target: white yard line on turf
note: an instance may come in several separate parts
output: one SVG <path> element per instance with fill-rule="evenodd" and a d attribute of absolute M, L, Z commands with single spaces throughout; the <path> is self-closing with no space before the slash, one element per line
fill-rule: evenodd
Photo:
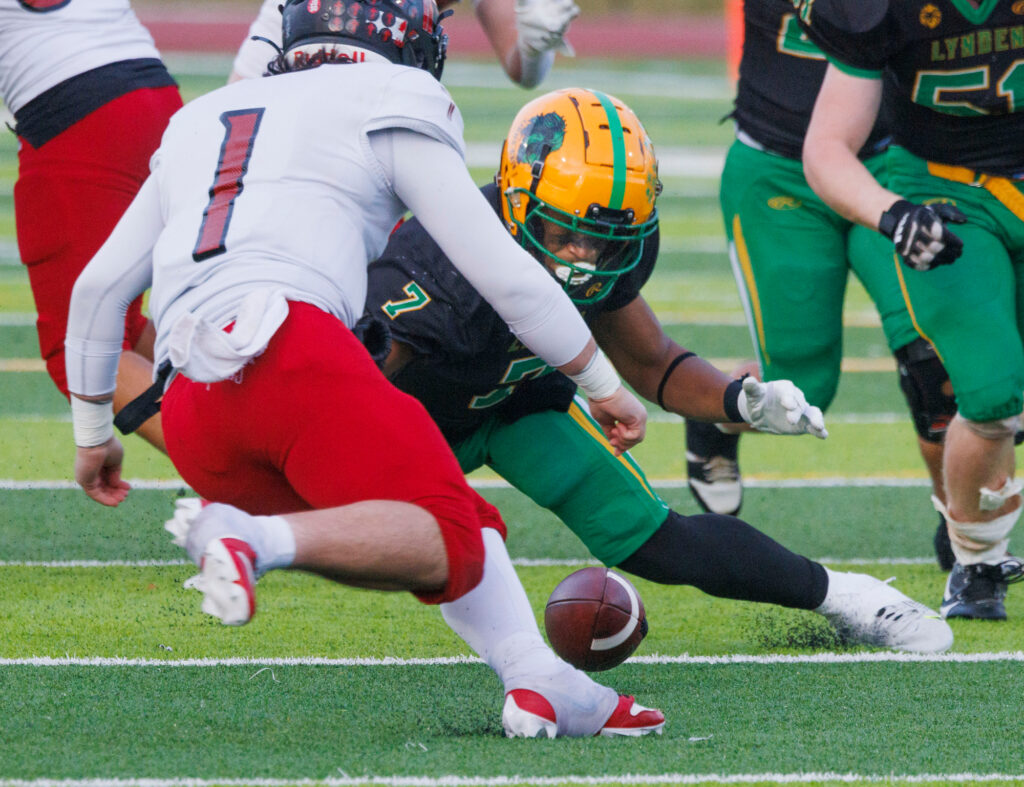
<path fill-rule="evenodd" d="M 158 560 L 154 559 L 138 560 L 124 560 L 72 559 L 43 561 L 23 560 L 0 560 L 0 568 L 133 568 L 170 567 L 192 565 L 191 561 L 179 559 Z M 935 557 L 883 558 L 845 558 L 826 557 L 814 559 L 817 562 L 828 565 L 892 566 L 897 565 L 930 565 L 935 561 Z M 511 562 L 518 567 L 564 567 L 569 568 L 601 565 L 597 561 L 584 559 L 540 558 L 516 558 Z"/>
<path fill-rule="evenodd" d="M 792 488 L 893 487 L 929 487 L 931 482 L 926 479 L 880 476 L 843 476 L 811 478 L 762 479 L 744 476 L 744 488 L 784 489 Z M 78 484 L 69 480 L 34 480 L 0 479 L 0 491 L 53 490 L 79 490 Z M 128 479 L 134 490 L 188 490 L 187 485 L 179 479 Z M 497 489 L 512 488 L 504 479 L 480 479 L 470 478 L 469 485 L 477 489 Z M 657 488 L 681 488 L 687 486 L 687 478 L 649 478 L 651 485 Z"/>
<path fill-rule="evenodd" d="M 0 658 L 0 667 L 59 667 L 72 666 L 95 667 L 211 667 L 340 666 L 442 666 L 483 663 L 479 658 L 471 656 L 412 658 L 387 657 L 369 658 L 284 657 L 248 658 L 234 657 L 218 658 L 169 659 L 114 657 L 38 657 Z M 1024 662 L 1024 651 L 927 654 L 880 651 L 873 652 L 839 653 L 826 652 L 802 655 L 772 654 L 761 655 L 739 654 L 696 656 L 685 654 L 671 656 L 655 654 L 629 658 L 625 663 L 664 665 L 747 665 L 762 666 L 786 664 L 827 665 L 892 662 L 901 663 L 963 663 Z"/>
<path fill-rule="evenodd" d="M 1018 784 L 1024 781 L 1024 775 L 959 773 L 939 774 L 868 774 L 821 772 L 795 773 L 721 774 L 684 774 L 680 773 L 585 776 L 579 775 L 532 777 L 513 775 L 479 776 L 376 776 L 279 779 L 263 778 L 121 778 L 12 780 L 0 778 L 0 787 L 360 787 L 366 785 L 381 785 L 385 787 L 512 787 L 517 784 L 533 787 L 553 787 L 564 784 L 585 785 L 625 784 L 632 785 L 663 784 L 693 785 L 770 783 L 779 784 L 800 784 L 817 782 L 862 783 L 905 783 L 924 784 L 942 782 L 961 783 Z"/>

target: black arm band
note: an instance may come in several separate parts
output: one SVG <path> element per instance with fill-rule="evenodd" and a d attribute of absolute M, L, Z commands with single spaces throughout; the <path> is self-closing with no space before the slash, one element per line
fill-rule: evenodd
<path fill-rule="evenodd" d="M 723 408 L 729 420 L 735 423 L 743 423 L 745 420 L 740 413 L 738 406 L 738 401 L 739 395 L 742 389 L 742 378 L 731 381 L 725 390 L 723 397 Z"/>
<path fill-rule="evenodd" d="M 685 351 L 674 358 L 667 367 L 659 384 L 657 391 L 656 399 L 658 404 L 662 409 L 666 409 L 663 400 L 663 396 L 664 390 L 669 378 L 678 365 L 688 358 L 697 356 L 695 352 Z"/>

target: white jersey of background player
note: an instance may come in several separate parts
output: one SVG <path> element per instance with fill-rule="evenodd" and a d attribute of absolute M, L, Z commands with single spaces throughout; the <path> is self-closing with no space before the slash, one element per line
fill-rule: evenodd
<path fill-rule="evenodd" d="M 47 7 L 55 4 L 20 0 L 0 0 L 0 96 L 12 112 L 16 112 L 29 101 L 57 84 L 87 71 L 113 62 L 139 58 L 160 58 L 159 54 L 148 32 L 138 21 L 127 0 L 92 0 L 55 5 L 60 14 L 47 12 Z M 26 10 L 39 12 L 33 15 L 26 15 Z M 88 35 L 91 30 L 97 31 L 95 36 Z"/>
<path fill-rule="evenodd" d="M 574 52 L 565 37 L 571 22 L 580 12 L 574 0 L 472 0 L 472 7 L 479 22 L 509 78 L 523 87 L 532 88 L 539 84 L 551 69 L 557 51 L 571 56 Z M 260 76 L 266 72 L 267 62 L 273 55 L 271 47 L 260 38 L 279 44 L 281 27 L 280 0 L 264 0 L 235 58 L 229 81 Z M 438 5 L 442 10 L 455 6 L 460 0 L 439 0 Z"/>
<path fill-rule="evenodd" d="M 646 414 L 595 345 L 581 317 L 552 276 L 511 238 L 473 182 L 462 158 L 462 121 L 457 109 L 437 80 L 444 62 L 444 42 L 432 0 L 416 3 L 415 24 L 402 14 L 414 3 L 321 3 L 317 0 L 289 0 L 284 9 L 285 65 L 328 63 L 226 86 L 188 104 L 173 118 L 152 161 L 152 175 L 74 287 L 66 346 L 76 448 L 76 479 L 95 500 L 116 506 L 128 492 L 120 477 L 122 449 L 112 432 L 110 402 L 120 348 L 124 307 L 151 285 L 151 307 L 157 331 L 156 364 L 168 360 L 180 372 L 164 399 L 183 391 L 214 402 L 214 418 L 227 418 L 223 391 L 259 389 L 260 369 L 270 369 L 278 409 L 285 367 L 259 359 L 282 323 L 297 324 L 288 301 L 308 302 L 352 327 L 364 308 L 367 263 L 382 251 L 390 231 L 407 208 L 412 210 L 468 280 L 490 301 L 525 345 L 578 382 L 615 448 L 624 451 L 643 438 Z M 390 561 L 390 550 L 417 547 L 436 555 L 440 541 L 422 517 L 431 510 L 431 494 L 417 507 L 388 496 L 389 468 L 384 464 L 359 470 L 382 492 L 367 498 L 368 514 L 350 504 L 257 516 L 219 502 L 178 518 L 180 541 L 201 569 L 194 586 L 204 592 L 204 610 L 232 624 L 246 623 L 254 612 L 253 574 L 294 565 L 358 586 L 418 590 L 423 572 L 405 566 L 424 564 L 429 577 L 445 566 L 444 557 Z M 445 598 L 444 618 L 499 674 L 508 693 L 502 720 L 509 735 L 595 735 L 660 731 L 664 717 L 601 685 L 557 659 L 545 644 L 497 529 L 482 527 L 483 565 L 444 582 L 460 589 Z M 303 404 L 314 423 L 337 425 L 350 417 L 347 390 Z M 262 447 L 233 462 L 237 468 L 270 465 L 276 481 L 293 482 L 282 445 L 265 455 Z M 217 444 L 201 420 L 202 402 L 182 408 L 183 434 Z M 452 456 L 452 477 L 439 480 L 436 490 L 468 489 Z M 247 432 L 270 436 L 273 423 L 246 425 Z M 340 32 L 355 9 L 358 37 Z M 405 532 L 391 539 L 379 535 L 395 522 Z M 390 413 L 371 407 L 382 427 Z M 398 395 L 373 367 L 388 396 Z M 234 377 L 251 360 L 253 371 Z"/>

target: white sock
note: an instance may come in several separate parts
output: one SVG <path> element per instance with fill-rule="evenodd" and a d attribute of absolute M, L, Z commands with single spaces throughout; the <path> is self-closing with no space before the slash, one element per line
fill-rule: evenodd
<path fill-rule="evenodd" d="M 270 570 L 289 567 L 295 560 L 296 546 L 294 534 L 290 525 L 282 516 L 260 516 L 253 518 L 260 534 L 259 545 L 251 544 L 257 556 L 257 574 L 261 575 Z"/>
<path fill-rule="evenodd" d="M 558 658 L 542 639 L 532 608 L 515 571 L 501 535 L 489 527 L 482 531 L 485 549 L 484 573 L 480 584 L 459 599 L 441 605 L 442 615 L 450 627 L 498 674 L 506 692 L 522 688 L 533 690 L 545 697 L 555 710 L 560 735 L 596 735 L 618 704 L 616 692 L 593 681 L 585 674 Z"/>
<path fill-rule="evenodd" d="M 485 549 L 484 573 L 481 582 L 472 590 L 458 599 L 441 605 L 442 615 L 450 627 L 506 682 L 506 673 L 524 671 L 548 672 L 557 668 L 560 660 L 547 646 L 542 638 L 531 606 L 512 564 L 500 534 L 492 528 L 484 528 L 482 532 Z"/>
<path fill-rule="evenodd" d="M 289 523 L 282 516 L 253 516 L 233 506 L 213 503 L 206 506 L 197 516 L 186 537 L 186 550 L 197 565 L 207 544 L 215 538 L 235 537 L 248 543 L 256 555 L 256 575 L 260 576 L 270 570 L 289 566 L 294 562 L 296 548 L 294 535 Z"/>

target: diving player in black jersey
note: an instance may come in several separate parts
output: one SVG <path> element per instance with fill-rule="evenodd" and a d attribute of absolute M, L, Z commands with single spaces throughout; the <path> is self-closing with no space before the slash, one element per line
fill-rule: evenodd
<path fill-rule="evenodd" d="M 1024 6 L 1010 0 L 921 0 L 894 3 L 887 0 L 807 0 L 794 3 L 801 24 L 831 59 L 803 147 L 808 183 L 839 213 L 888 237 L 905 264 L 893 263 L 918 332 L 932 342 L 944 362 L 957 395 L 959 413 L 949 427 L 944 452 L 946 500 L 934 502 L 946 518 L 957 563 L 949 577 L 940 611 L 947 617 L 1004 619 L 1007 582 L 1024 578 L 1024 565 L 1008 554 L 1009 535 L 1021 513 L 1021 482 L 1015 479 L 1014 439 L 1024 401 L 1024 307 L 1024 111 Z M 887 184 L 880 184 L 855 156 L 883 102 L 890 114 L 894 144 L 889 153 Z"/>
<path fill-rule="evenodd" d="M 833 572 L 788 550 L 737 518 L 713 514 L 684 516 L 667 508 L 628 454 L 616 455 L 574 393 L 573 383 L 521 346 L 496 314 L 448 260 L 418 222 L 411 219 L 394 233 L 383 256 L 370 267 L 368 315 L 388 328 L 393 342 L 383 366 L 392 382 L 421 401 L 440 426 L 466 473 L 485 463 L 542 506 L 556 513 L 603 563 L 660 583 L 693 585 L 713 595 L 818 611 L 854 641 L 904 650 L 941 651 L 953 644 L 951 630 L 930 611 L 868 575 Z M 807 405 L 800 390 L 788 382 L 736 381 L 669 339 L 639 292 L 656 263 L 659 233 L 655 201 L 660 188 L 653 148 L 639 120 L 621 101 L 600 92 L 573 88 L 550 93 L 527 104 L 515 118 L 503 151 L 497 182 L 481 189 L 514 236 L 561 281 L 614 365 L 639 394 L 673 412 L 710 421 L 748 422 L 765 431 L 826 436 L 819 409 Z"/>
<path fill-rule="evenodd" d="M 827 66 L 824 54 L 804 35 L 790 0 L 753 0 L 744 3 L 744 39 L 734 111 L 736 138 L 729 151 L 722 177 L 720 199 L 732 266 L 753 337 L 757 362 L 741 370 L 759 373 L 764 380 L 790 379 L 803 390 L 809 401 L 826 411 L 836 393 L 842 360 L 843 306 L 850 269 L 858 276 L 877 308 L 888 345 L 898 360 L 900 385 L 906 396 L 935 495 L 942 497 L 942 439 L 956 408 L 948 377 L 933 349 L 913 328 L 891 261 L 893 251 L 884 238 L 838 215 L 808 187 L 800 158 L 804 138 L 816 96 Z M 738 514 L 743 497 L 737 454 L 740 427 L 686 422 L 688 485 L 703 509 L 721 513 Z M 883 179 L 888 135 L 883 123 L 876 123 L 856 154 L 875 176 Z M 935 533 L 940 566 L 949 571 L 953 562 L 944 520 Z"/>

